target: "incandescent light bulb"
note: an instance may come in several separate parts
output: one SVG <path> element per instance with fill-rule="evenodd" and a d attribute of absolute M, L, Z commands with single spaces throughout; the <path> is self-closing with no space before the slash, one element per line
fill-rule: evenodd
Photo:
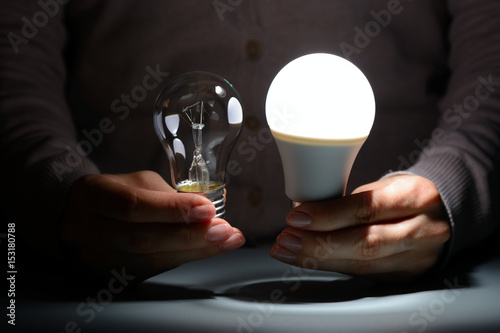
<path fill-rule="evenodd" d="M 361 71 L 349 61 L 334 55 L 319 53 L 300 57 L 287 64 L 276 76 L 270 86 L 266 101 L 266 118 L 279 150 L 284 170 L 285 182 L 285 192 L 290 199 L 297 202 L 321 200 L 340 196 L 344 194 L 348 176 L 357 154 L 369 134 L 373 124 L 375 115 L 375 103 L 373 91 L 367 79 Z"/>
<path fill-rule="evenodd" d="M 165 150 L 169 160 L 172 186 L 179 192 L 186 192 L 203 194 L 214 203 L 218 217 L 223 217 L 225 212 L 224 193 L 226 178 L 226 167 L 231 150 L 240 132 L 243 122 L 243 112 L 238 93 L 228 81 L 214 74 L 203 72 L 189 72 L 174 78 L 157 97 L 155 104 L 154 120 L 155 130 Z"/>

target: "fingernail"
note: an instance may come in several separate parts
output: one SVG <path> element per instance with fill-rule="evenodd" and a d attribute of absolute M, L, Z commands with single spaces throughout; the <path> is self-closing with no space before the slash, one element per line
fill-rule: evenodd
<path fill-rule="evenodd" d="M 297 255 L 294 253 L 286 249 L 279 246 L 274 246 L 270 252 L 270 256 L 282 262 L 289 264 L 295 264 L 295 263 L 297 259 Z"/>
<path fill-rule="evenodd" d="M 189 211 L 189 219 L 192 220 L 203 220 L 212 219 L 215 215 L 215 208 L 213 205 L 205 204 L 206 205 L 201 205 L 192 207 Z"/>
<path fill-rule="evenodd" d="M 281 233 L 277 238 L 277 243 L 283 247 L 290 250 L 298 252 L 302 249 L 302 242 L 300 238 L 294 235 L 287 233 Z"/>
<path fill-rule="evenodd" d="M 231 251 L 237 249 L 242 246 L 245 242 L 245 239 L 241 233 L 236 233 L 231 236 L 225 241 L 219 245 L 219 249 L 226 251 Z"/>
<path fill-rule="evenodd" d="M 311 222 L 311 218 L 308 214 L 300 212 L 292 212 L 290 213 L 289 213 L 286 219 L 287 224 L 291 226 L 301 228 L 309 226 Z"/>
<path fill-rule="evenodd" d="M 220 224 L 218 225 L 212 226 L 207 232 L 207 240 L 211 242 L 221 241 L 222 240 L 227 239 L 229 235 L 230 229 L 226 224 Z"/>

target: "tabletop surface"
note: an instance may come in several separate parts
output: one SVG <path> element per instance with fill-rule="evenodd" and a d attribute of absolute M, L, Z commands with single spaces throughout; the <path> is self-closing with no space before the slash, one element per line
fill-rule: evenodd
<path fill-rule="evenodd" d="M 321 332 L 500 332 L 500 257 L 496 256 L 467 268 L 453 269 L 420 282 L 406 285 L 383 285 L 367 280 L 336 273 L 308 270 L 283 264 L 269 257 L 267 249 L 241 249 L 220 256 L 187 264 L 149 279 L 135 288 L 122 288 L 134 279 L 124 271 L 117 271 L 106 287 L 82 290 L 68 281 L 50 280 L 32 284 L 32 290 L 18 299 L 17 331 L 22 332 L 191 332 Z"/>

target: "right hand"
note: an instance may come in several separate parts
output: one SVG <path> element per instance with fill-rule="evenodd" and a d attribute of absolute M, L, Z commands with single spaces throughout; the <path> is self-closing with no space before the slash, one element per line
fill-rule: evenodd
<path fill-rule="evenodd" d="M 127 274 L 135 276 L 134 282 L 138 282 L 191 261 L 205 258 L 236 249 L 243 245 L 245 241 L 241 231 L 230 226 L 225 220 L 215 217 L 215 206 L 205 197 L 197 194 L 179 193 L 168 185 L 159 174 L 149 171 L 141 171 L 129 174 L 111 175 L 91 175 L 83 176 L 74 183 L 70 190 L 67 209 L 60 227 L 60 237 L 72 254 L 72 259 L 92 277 L 99 279 L 110 276 L 112 270 L 126 269 Z"/>

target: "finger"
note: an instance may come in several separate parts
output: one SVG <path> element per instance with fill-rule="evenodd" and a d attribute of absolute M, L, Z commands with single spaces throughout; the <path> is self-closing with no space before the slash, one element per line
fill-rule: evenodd
<path fill-rule="evenodd" d="M 109 176 L 114 178 L 118 181 L 129 185 L 135 187 L 150 190 L 157 191 L 161 191 L 169 193 L 177 193 L 177 191 L 170 186 L 159 174 L 153 171 L 145 170 L 147 171 L 140 171 L 127 174 L 109 175 Z"/>
<path fill-rule="evenodd" d="M 207 221 L 214 217 L 216 213 L 214 205 L 208 199 L 201 195 L 184 193 L 182 194 L 148 190 L 134 187 L 123 183 L 115 177 L 107 175 L 99 175 L 95 177 L 88 177 L 84 185 L 87 195 L 85 195 L 83 204 L 91 211 L 103 216 L 125 221 L 134 222 L 192 222 Z"/>
<path fill-rule="evenodd" d="M 395 230 L 384 225 L 372 225 L 354 228 L 344 229 L 333 232 L 325 233 L 305 231 L 292 228 L 287 229 L 278 236 L 277 242 L 280 246 L 296 252 L 302 255 L 322 260 L 344 259 L 359 260 L 367 260 L 385 257 L 408 250 L 410 249 L 407 242 L 402 238 L 402 234 Z"/>
<path fill-rule="evenodd" d="M 395 180 L 395 177 L 403 177 L 407 175 L 395 175 L 393 176 L 388 177 L 366 184 L 362 185 L 353 190 L 351 194 L 354 194 L 367 191 L 376 189 L 381 188 L 390 184 Z"/>
<path fill-rule="evenodd" d="M 339 260 L 317 261 L 316 270 L 332 271 L 355 276 L 360 276 L 377 280 L 394 281 L 409 281 L 414 279 L 424 273 L 435 265 L 437 260 L 437 249 L 433 249 L 426 252 L 417 252 L 409 251 L 398 253 L 392 256 L 373 260 Z M 296 265 L 302 267 L 308 263 L 311 265 L 310 260 L 306 257 L 298 257 Z"/>
<path fill-rule="evenodd" d="M 100 218 L 98 217 L 90 223 L 85 224 L 81 223 L 76 224 L 74 228 L 64 228 L 62 234 L 63 240 L 76 246 L 85 246 L 92 245 L 129 253 L 147 254 L 171 251 L 190 250 L 207 247 L 219 243 L 223 243 L 229 238 L 237 234 L 243 234 L 237 229 L 232 227 L 224 220 L 216 218 L 207 223 L 198 223 L 188 224 L 180 223 L 176 224 L 150 223 L 141 223 L 125 222 Z"/>
<path fill-rule="evenodd" d="M 221 219 L 215 219 L 209 223 L 199 223 L 187 225 L 155 224 L 148 224 L 143 228 L 136 228 L 140 224 L 132 223 L 132 229 L 125 232 L 120 232 L 110 243 L 114 249 L 126 252 L 133 253 L 149 254 L 161 252 L 178 251 L 189 251 L 209 247 L 215 244 L 219 244 L 223 245 L 226 240 L 235 235 L 242 235 L 241 231 L 232 227 L 225 221 Z"/>
<path fill-rule="evenodd" d="M 431 220 L 425 215 L 420 215 L 414 218 L 396 223 L 389 223 L 361 226 L 330 232 L 321 232 L 307 231 L 294 228 L 287 228 L 277 237 L 277 244 L 292 251 L 308 257 L 313 257 L 319 260 L 372 260 L 391 256 L 406 251 L 416 251 L 420 249 L 434 248 L 443 244 L 449 239 L 450 229 L 448 222 L 444 220 Z"/>
<path fill-rule="evenodd" d="M 419 213 L 424 209 L 434 209 L 440 206 L 440 197 L 433 183 L 422 177 L 412 176 L 408 177 L 393 177 L 393 179 L 381 181 L 382 188 L 372 184 L 373 189 L 351 195 L 337 199 L 318 202 L 306 202 L 293 209 L 287 217 L 287 223 L 292 226 L 309 230 L 322 231 L 330 231 L 360 225 L 397 220 L 413 216 Z"/>
<path fill-rule="evenodd" d="M 80 259 L 91 271 L 95 272 L 99 275 L 105 275 L 114 269 L 125 268 L 128 273 L 143 280 L 143 279 L 177 267 L 185 263 L 210 257 L 222 252 L 216 245 L 208 248 L 179 252 L 175 252 L 148 254 L 133 254 L 110 250 L 106 248 L 87 248 L 83 249 L 80 255 Z"/>
<path fill-rule="evenodd" d="M 270 256 L 288 264 L 310 269 L 328 271 L 357 276 L 362 276 L 370 278 L 385 280 L 407 280 L 411 279 L 417 275 L 423 273 L 435 265 L 437 258 L 436 253 L 439 253 L 439 248 L 421 252 L 407 251 L 398 253 L 391 256 L 372 260 L 354 260 L 344 259 L 320 260 L 316 258 L 295 253 L 276 244 L 271 250 Z"/>
<path fill-rule="evenodd" d="M 346 229 L 328 233 L 324 233 L 305 231 L 292 228 L 287 229 L 278 236 L 276 244 L 302 255 L 320 260 L 348 259 L 353 260 L 369 260 L 386 257 L 398 253 L 406 251 L 411 249 L 408 242 L 403 238 L 403 234 L 398 229 L 403 229 L 390 227 L 382 224 Z"/>
<path fill-rule="evenodd" d="M 199 260 L 207 258 L 239 248 L 244 244 L 244 239 L 242 235 L 235 234 L 226 240 L 221 247 L 221 244 L 185 251 L 173 251 L 150 254 L 132 254 L 119 251 L 110 250 L 106 248 L 85 248 L 80 250 L 80 260 L 94 271 L 99 272 L 100 275 L 104 275 L 114 268 L 117 269 L 123 267 L 132 274 L 137 274 L 141 280 L 174 268 L 191 261 Z"/>

